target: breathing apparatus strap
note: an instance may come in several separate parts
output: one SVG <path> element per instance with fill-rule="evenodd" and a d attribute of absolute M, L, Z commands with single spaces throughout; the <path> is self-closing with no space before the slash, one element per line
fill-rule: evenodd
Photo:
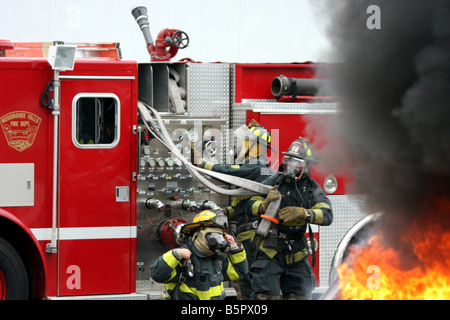
<path fill-rule="evenodd" d="M 312 224 L 308 223 L 308 228 L 309 236 L 311 251 L 312 252 L 310 256 L 311 256 L 311 266 L 313 267 L 315 266 L 316 258 L 316 251 L 314 239 L 312 230 L 311 225 Z M 311 190 L 308 191 L 309 197 L 309 208 L 313 207 L 312 206 L 312 200 L 313 194 Z"/>
<path fill-rule="evenodd" d="M 183 260 L 185 261 L 182 264 L 181 271 L 180 269 L 179 279 L 172 292 L 171 298 L 175 298 L 177 301 L 179 298 L 179 289 L 181 285 L 185 282 L 187 278 L 186 275 L 187 264 L 187 260 Z"/>
<path fill-rule="evenodd" d="M 267 219 L 276 224 L 279 224 L 279 220 L 275 218 L 268 215 L 262 214 L 261 213 L 260 218 Z"/>

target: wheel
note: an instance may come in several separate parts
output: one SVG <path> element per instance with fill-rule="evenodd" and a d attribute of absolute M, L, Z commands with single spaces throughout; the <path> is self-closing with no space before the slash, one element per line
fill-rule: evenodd
<path fill-rule="evenodd" d="M 339 243 L 332 260 L 332 264 L 329 276 L 329 283 L 330 285 L 335 282 L 338 278 L 337 270 L 342 263 L 344 262 L 348 255 L 352 246 L 360 246 L 365 244 L 375 229 L 374 228 L 377 222 L 381 215 L 381 213 L 375 213 L 367 216 L 356 223 L 347 233 Z"/>
<path fill-rule="evenodd" d="M 172 37 L 172 42 L 178 49 L 182 49 L 186 48 L 189 44 L 189 38 L 187 34 L 183 31 L 179 30 L 175 32 Z"/>
<path fill-rule="evenodd" d="M 24 265 L 19 255 L 11 245 L 2 238 L 0 238 L 0 300 L 19 300 L 28 299 L 28 276 Z"/>

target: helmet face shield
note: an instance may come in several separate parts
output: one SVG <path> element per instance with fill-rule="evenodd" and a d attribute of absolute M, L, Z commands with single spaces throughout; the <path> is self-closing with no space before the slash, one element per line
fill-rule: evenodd
<path fill-rule="evenodd" d="M 282 162 L 285 166 L 287 168 L 301 168 L 306 167 L 306 160 L 295 157 L 285 155 Z"/>
<path fill-rule="evenodd" d="M 219 214 L 212 218 L 212 222 L 216 225 L 221 226 L 219 227 L 226 230 L 227 228 L 228 230 L 228 218 L 227 216 L 222 214 Z"/>
<path fill-rule="evenodd" d="M 295 157 L 285 155 L 283 158 L 284 172 L 285 180 L 288 182 L 294 182 L 300 180 L 303 176 L 307 166 L 307 164 L 306 160 Z"/>

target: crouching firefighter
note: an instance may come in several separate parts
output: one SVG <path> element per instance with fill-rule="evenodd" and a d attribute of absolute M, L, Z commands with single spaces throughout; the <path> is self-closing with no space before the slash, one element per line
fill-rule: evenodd
<path fill-rule="evenodd" d="M 232 235 L 226 234 L 228 221 L 226 216 L 206 210 L 197 215 L 190 224 L 182 226 L 178 237 L 183 244 L 178 248 L 170 250 L 153 262 L 150 267 L 151 275 L 154 280 L 165 284 L 165 289 L 170 299 L 177 300 L 223 300 L 226 296 L 222 281 L 237 280 L 245 276 L 248 271 L 248 265 L 245 251 L 240 243 L 236 243 Z"/>
<path fill-rule="evenodd" d="M 288 152 L 284 152 L 283 163 L 278 173 L 266 179 L 261 183 L 274 186 L 266 197 L 255 196 L 248 202 L 247 210 L 253 215 L 272 220 L 272 227 L 265 238 L 255 237 L 254 245 L 257 256 L 251 266 L 252 278 L 252 288 L 256 294 L 256 299 L 279 299 L 282 295 L 283 299 L 311 299 L 315 284 L 315 277 L 307 258 L 309 248 L 304 234 L 308 224 L 315 224 L 325 226 L 331 224 L 333 219 L 331 204 L 325 193 L 317 182 L 310 178 L 310 167 L 319 161 L 313 150 L 307 141 L 301 137 L 290 144 Z M 277 216 L 272 218 L 264 214 L 270 202 L 280 198 L 281 195 L 281 202 Z M 312 263 L 315 263 L 314 241 L 310 238 L 313 252 Z M 309 228 L 310 236 L 312 238 L 311 228 Z"/>

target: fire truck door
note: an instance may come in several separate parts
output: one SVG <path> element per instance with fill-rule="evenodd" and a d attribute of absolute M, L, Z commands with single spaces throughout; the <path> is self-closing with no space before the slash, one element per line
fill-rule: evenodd
<path fill-rule="evenodd" d="M 130 194 L 132 189 L 132 124 L 133 118 L 132 109 L 132 81 L 118 79 L 104 80 L 78 80 L 69 78 L 61 81 L 60 146 L 60 205 L 58 257 L 59 261 L 58 296 L 112 293 L 129 293 L 132 289 L 132 243 L 135 243 L 135 229 L 132 225 L 132 203 Z"/>

